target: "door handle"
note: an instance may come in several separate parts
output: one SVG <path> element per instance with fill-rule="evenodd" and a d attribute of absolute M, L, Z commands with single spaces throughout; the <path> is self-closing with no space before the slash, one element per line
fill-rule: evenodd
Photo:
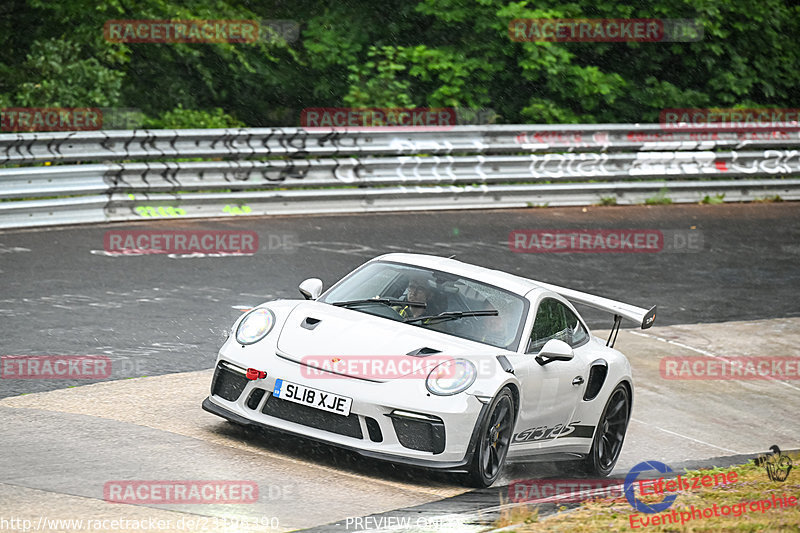
<path fill-rule="evenodd" d="M 572 385 L 580 385 L 585 382 L 582 376 L 576 376 L 572 381 Z"/>

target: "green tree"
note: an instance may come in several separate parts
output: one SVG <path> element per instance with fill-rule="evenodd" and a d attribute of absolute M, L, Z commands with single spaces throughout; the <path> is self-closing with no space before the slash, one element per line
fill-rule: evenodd
<path fill-rule="evenodd" d="M 378 4 L 365 0 L 347 0 L 331 4 L 316 0 L 299 0 L 291 3 L 238 0 L 111 0 L 99 3 L 92 0 L 7 0 L 0 4 L 0 106 L 113 106 L 138 108 L 151 118 L 150 124 L 243 123 L 250 126 L 297 125 L 302 108 L 351 106 L 390 107 L 410 106 L 494 108 L 506 123 L 617 122 L 654 122 L 664 107 L 796 107 L 800 90 L 800 46 L 800 7 L 787 0 L 655 0 L 646 4 L 621 5 L 609 0 L 517 0 L 387 0 Z M 701 41 L 667 43 L 517 42 L 508 37 L 509 22 L 516 18 L 696 18 L 705 33 Z M 292 43 L 272 38 L 249 44 L 113 43 L 103 37 L 103 25 L 112 19 L 291 19 L 301 24 L 300 38 Z M 211 110 L 206 118 L 189 114 L 198 110 Z"/>
<path fill-rule="evenodd" d="M 34 42 L 18 72 L 20 80 L 13 101 L 18 105 L 28 107 L 43 107 L 50 106 L 73 107 L 115 106 L 119 104 L 124 73 L 104 66 L 95 57 L 82 57 L 80 46 L 76 43 L 67 40 L 50 39 Z"/>

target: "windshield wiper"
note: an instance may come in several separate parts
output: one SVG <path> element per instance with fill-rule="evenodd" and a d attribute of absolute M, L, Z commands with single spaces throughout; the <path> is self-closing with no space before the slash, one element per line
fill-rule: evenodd
<path fill-rule="evenodd" d="M 400 306 L 419 307 L 426 308 L 427 304 L 420 302 L 414 302 L 392 298 L 373 298 L 369 299 L 364 299 L 348 301 L 336 302 L 332 303 L 331 305 L 343 307 L 371 304 L 375 303 L 382 304 L 389 306 Z"/>
<path fill-rule="evenodd" d="M 480 310 L 478 311 L 459 311 L 445 312 L 435 315 L 422 316 L 406 319 L 404 322 L 408 323 L 426 320 L 433 322 L 445 321 L 459 319 L 465 317 L 492 316 L 496 316 L 499 314 L 497 310 Z"/>

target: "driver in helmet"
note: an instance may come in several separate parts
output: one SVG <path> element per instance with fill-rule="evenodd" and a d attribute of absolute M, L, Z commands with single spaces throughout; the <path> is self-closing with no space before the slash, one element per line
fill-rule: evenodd
<path fill-rule="evenodd" d="M 421 274 L 416 274 L 409 277 L 408 287 L 406 293 L 406 298 L 407 302 L 423 303 L 427 305 L 425 307 L 408 305 L 397 308 L 398 313 L 405 319 L 414 318 L 435 314 L 435 296 L 436 292 L 429 278 Z"/>

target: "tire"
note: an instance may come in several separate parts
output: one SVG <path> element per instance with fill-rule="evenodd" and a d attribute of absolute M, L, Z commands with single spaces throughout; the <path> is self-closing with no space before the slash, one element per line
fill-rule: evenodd
<path fill-rule="evenodd" d="M 630 416 L 630 398 L 628 389 L 621 383 L 612 392 L 600 418 L 589 455 L 577 465 L 582 473 L 593 476 L 605 477 L 610 474 L 616 463 L 623 444 Z"/>
<path fill-rule="evenodd" d="M 469 473 L 469 481 L 470 485 L 481 488 L 489 487 L 496 481 L 502 469 L 509 447 L 513 430 L 515 414 L 513 396 L 508 388 L 503 388 L 492 401 L 483 418 L 479 423 L 476 446 Z"/>

